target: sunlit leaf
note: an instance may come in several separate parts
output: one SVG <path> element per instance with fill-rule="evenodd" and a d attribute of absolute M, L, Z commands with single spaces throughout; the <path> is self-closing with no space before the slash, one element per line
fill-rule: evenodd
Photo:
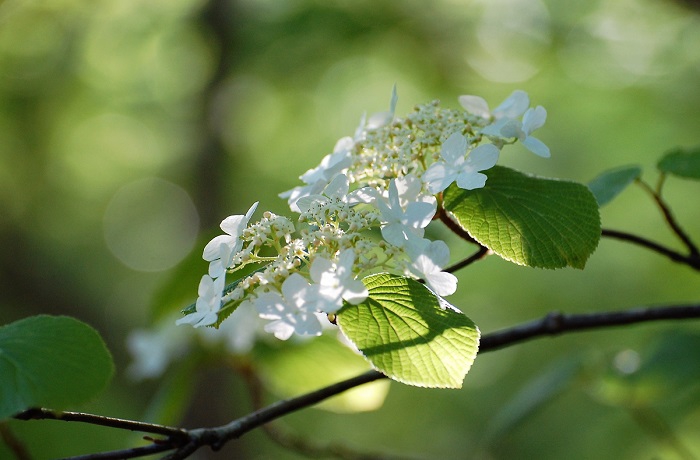
<path fill-rule="evenodd" d="M 665 154 L 657 164 L 658 169 L 665 173 L 681 177 L 700 180 L 700 147 L 692 149 L 677 149 Z"/>
<path fill-rule="evenodd" d="M 70 317 L 41 315 L 31 317 L 0 327 L 0 420 L 26 409 L 39 406 L 60 409 L 88 401 L 102 391 L 112 376 L 114 368 L 111 356 L 100 336 L 92 327 Z"/>
<path fill-rule="evenodd" d="M 352 377 L 371 369 L 365 359 L 329 335 L 324 335 L 301 343 L 293 344 L 286 343 L 278 348 L 261 344 L 254 349 L 255 364 L 268 387 L 274 392 L 283 397 L 293 397 Z M 375 410 L 381 407 L 388 392 L 390 381 L 380 380 L 357 387 L 326 400 L 315 407 L 337 412 L 358 412 Z"/>
<path fill-rule="evenodd" d="M 630 184 L 640 177 L 642 172 L 641 166 L 628 166 L 614 169 L 603 172 L 587 185 L 594 195 L 600 207 L 601 207 L 613 200 L 619 194 Z"/>
<path fill-rule="evenodd" d="M 473 238 L 503 258 L 518 264 L 551 269 L 565 267 L 583 268 L 588 258 L 597 247 L 601 231 L 598 206 L 595 198 L 587 186 L 575 182 L 535 177 L 504 167 L 497 166 L 487 171 L 488 179 L 484 188 L 473 190 L 462 190 L 454 184 L 444 192 L 444 206 Z"/>
<path fill-rule="evenodd" d="M 412 279 L 388 274 L 379 274 L 367 277 L 363 280 L 369 291 L 368 299 L 358 305 L 346 305 L 337 315 L 338 324 L 345 335 L 353 342 L 374 368 L 395 380 L 407 384 L 426 387 L 460 388 L 465 376 L 469 370 L 477 353 L 480 334 L 478 329 L 468 317 L 438 297 L 422 284 Z"/>

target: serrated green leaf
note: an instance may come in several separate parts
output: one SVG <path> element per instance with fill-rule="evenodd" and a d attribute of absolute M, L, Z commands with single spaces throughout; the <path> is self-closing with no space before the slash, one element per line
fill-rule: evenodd
<path fill-rule="evenodd" d="M 324 335 L 319 337 L 294 344 L 286 343 L 282 346 L 272 346 L 261 343 L 254 348 L 254 361 L 263 380 L 272 391 L 282 397 L 293 397 L 355 376 L 370 369 L 365 359 L 342 344 L 335 338 L 328 335 Z M 376 410 L 383 404 L 389 389 L 390 381 L 380 380 L 357 387 L 326 400 L 314 407 L 341 413 L 350 413 Z"/>
<path fill-rule="evenodd" d="M 680 177 L 700 180 L 700 147 L 692 149 L 677 149 L 665 154 L 657 164 L 658 169 L 662 172 Z"/>
<path fill-rule="evenodd" d="M 521 265 L 551 269 L 566 267 L 583 268 L 588 258 L 598 245 L 601 232 L 599 209 L 595 198 L 586 185 L 568 181 L 535 177 L 504 167 L 496 166 L 487 172 L 488 179 L 484 188 L 473 190 L 462 190 L 454 184 L 445 191 L 443 205 L 473 238 L 503 258 Z"/>
<path fill-rule="evenodd" d="M 480 335 L 478 328 L 470 319 L 416 280 L 389 274 L 379 274 L 366 277 L 363 281 L 370 292 L 365 301 L 357 305 L 346 304 L 337 314 L 337 322 L 342 331 L 376 369 L 396 381 L 421 387 L 461 388 L 465 376 L 469 370 L 477 353 Z"/>
<path fill-rule="evenodd" d="M 53 409 L 61 409 L 87 401 L 103 390 L 113 374 L 114 367 L 111 356 L 100 336 L 92 327 L 70 317 L 41 315 L 28 318 L 0 327 L 0 420 L 31 407 L 47 406 Z"/>
<path fill-rule="evenodd" d="M 613 200 L 619 194 L 630 184 L 641 176 L 642 170 L 640 166 L 628 166 L 609 170 L 604 172 L 599 175 L 588 184 L 589 188 L 594 195 L 598 203 L 599 207 L 601 207 Z"/>

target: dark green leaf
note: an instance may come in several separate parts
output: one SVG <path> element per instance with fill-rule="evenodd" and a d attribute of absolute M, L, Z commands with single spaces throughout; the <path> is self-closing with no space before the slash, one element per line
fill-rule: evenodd
<path fill-rule="evenodd" d="M 488 179 L 484 188 L 473 190 L 462 190 L 454 184 L 444 192 L 444 206 L 473 238 L 503 258 L 521 265 L 545 268 L 559 268 L 567 266 L 583 268 L 588 258 L 598 245 L 601 232 L 599 212 L 595 197 L 585 185 L 569 181 L 541 178 L 528 175 L 503 167 L 497 166 L 487 171 Z"/>
<path fill-rule="evenodd" d="M 619 194 L 630 184 L 641 176 L 642 170 L 640 166 L 627 166 L 606 171 L 602 173 L 590 182 L 588 186 L 594 195 L 600 208 L 611 201 Z"/>
<path fill-rule="evenodd" d="M 700 147 L 692 149 L 676 149 L 664 155 L 657 165 L 658 169 L 662 172 L 680 177 L 700 180 Z"/>
<path fill-rule="evenodd" d="M 53 409 L 61 409 L 90 400 L 103 390 L 113 374 L 114 367 L 111 356 L 100 336 L 93 328 L 71 317 L 39 315 L 25 319 L 0 327 L 0 420 L 31 407 L 47 406 Z"/>

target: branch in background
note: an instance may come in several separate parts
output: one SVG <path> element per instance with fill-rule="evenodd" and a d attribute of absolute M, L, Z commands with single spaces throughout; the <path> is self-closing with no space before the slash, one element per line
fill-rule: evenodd
<path fill-rule="evenodd" d="M 297 397 L 279 401 L 220 427 L 188 430 L 85 414 L 53 411 L 46 409 L 32 409 L 17 415 L 18 419 L 52 419 L 68 421 L 77 421 L 165 435 L 169 438 L 155 441 L 151 446 L 79 457 L 74 459 L 88 460 L 126 458 L 135 458 L 158 452 L 174 450 L 167 458 L 171 460 L 184 459 L 202 446 L 208 445 L 216 451 L 230 440 L 238 438 L 246 433 L 267 423 L 303 408 L 309 407 L 326 399 L 366 383 L 385 378 L 383 374 L 373 370 L 357 376 Z M 639 308 L 620 311 L 584 314 L 573 314 L 551 313 L 542 318 L 488 334 L 482 337 L 479 352 L 483 353 L 509 347 L 536 338 L 592 329 L 599 329 L 652 321 L 700 318 L 700 304 Z"/>
<path fill-rule="evenodd" d="M 488 248 L 484 246 L 480 246 L 479 250 L 471 256 L 451 266 L 444 269 L 445 272 L 452 273 L 473 263 L 486 257 L 491 252 Z"/>
<path fill-rule="evenodd" d="M 700 256 L 700 252 L 697 247 L 690 238 L 680 226 L 673 215 L 670 209 L 661 196 L 661 190 L 663 183 L 663 179 L 664 175 L 661 177 L 656 192 L 647 184 L 639 179 L 635 182 L 650 194 L 661 211 L 665 220 L 671 229 L 678 237 L 688 249 L 691 257 L 697 260 Z"/>
<path fill-rule="evenodd" d="M 696 254 L 685 255 L 652 241 L 636 235 L 621 231 L 606 229 L 602 229 L 602 236 L 624 241 L 641 246 L 652 251 L 660 254 L 670 259 L 675 262 L 687 265 L 696 270 L 700 270 L 700 255 Z"/>

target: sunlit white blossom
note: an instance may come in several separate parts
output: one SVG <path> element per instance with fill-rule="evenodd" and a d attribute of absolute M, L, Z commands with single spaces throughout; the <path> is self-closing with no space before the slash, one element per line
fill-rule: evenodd
<path fill-rule="evenodd" d="M 249 209 L 245 215 L 236 215 L 230 216 L 223 220 L 220 227 L 227 235 L 220 235 L 211 240 L 205 247 L 203 253 L 203 259 L 210 262 L 209 269 L 209 275 L 213 278 L 218 278 L 225 274 L 226 270 L 231 264 L 233 256 L 242 248 L 243 242 L 241 236 L 257 206 L 259 202 L 255 202 Z"/>
<path fill-rule="evenodd" d="M 412 261 L 408 268 L 411 273 L 424 280 L 429 287 L 437 294 L 441 296 L 447 296 L 452 294 L 456 291 L 457 285 L 457 278 L 452 274 L 447 272 L 443 272 L 442 269 L 449 261 L 449 249 L 444 241 L 439 240 L 433 241 L 425 240 L 414 240 L 407 245 L 407 251 Z"/>
<path fill-rule="evenodd" d="M 430 222 L 436 211 L 436 206 L 434 203 L 422 202 L 413 202 L 408 204 L 405 209 L 401 206 L 397 187 L 394 179 L 392 179 L 389 186 L 388 201 L 381 196 L 377 196 L 375 204 L 381 214 L 382 225 L 381 232 L 384 239 L 388 242 L 396 246 L 402 246 L 410 239 L 416 237 L 422 238 L 424 233 L 424 229 Z"/>
<path fill-rule="evenodd" d="M 538 106 L 535 108 L 531 108 L 524 114 L 522 124 L 522 130 L 519 137 L 520 142 L 531 151 L 539 156 L 546 158 L 550 157 L 550 150 L 542 141 L 529 135 L 535 130 L 543 126 L 546 120 L 547 112 L 542 106 Z"/>
<path fill-rule="evenodd" d="M 309 309 L 309 305 L 315 304 L 318 294 L 318 288 L 309 284 L 303 276 L 294 273 L 282 283 L 281 294 L 273 291 L 260 293 L 255 300 L 255 305 L 261 318 L 272 321 L 264 326 L 265 332 L 269 332 L 281 340 L 287 340 L 295 333 L 301 335 L 320 335 L 322 331 L 322 326 L 315 312 Z"/>
<path fill-rule="evenodd" d="M 482 97 L 471 95 L 463 95 L 458 98 L 460 104 L 469 112 L 485 119 L 492 119 L 497 120 L 504 119 L 512 119 L 520 117 L 528 108 L 530 103 L 528 94 L 521 90 L 516 90 L 497 107 L 491 112 L 487 103 Z"/>
<path fill-rule="evenodd" d="M 341 252 L 336 263 L 322 257 L 316 257 L 310 268 L 311 279 L 319 286 L 318 308 L 325 313 L 333 313 L 342 307 L 343 300 L 356 305 L 367 299 L 368 291 L 362 281 L 354 279 L 352 268 L 355 261 L 355 255 L 353 249 L 348 249 Z"/>
<path fill-rule="evenodd" d="M 451 184 L 456 181 L 458 186 L 463 189 L 470 190 L 483 187 L 488 177 L 478 171 L 486 170 L 494 166 L 498 160 L 499 154 L 498 148 L 492 144 L 483 144 L 475 148 L 467 155 L 468 141 L 462 134 L 454 133 L 443 143 L 441 153 L 441 160 L 432 164 L 423 175 L 422 179 L 432 193 L 438 193 L 443 191 Z"/>
<path fill-rule="evenodd" d="M 218 321 L 218 313 L 221 306 L 222 294 L 225 282 L 225 277 L 213 279 L 208 275 L 203 275 L 200 281 L 198 292 L 199 296 L 195 305 L 196 311 L 178 320 L 175 324 L 190 324 L 195 327 L 208 326 L 214 324 Z"/>

